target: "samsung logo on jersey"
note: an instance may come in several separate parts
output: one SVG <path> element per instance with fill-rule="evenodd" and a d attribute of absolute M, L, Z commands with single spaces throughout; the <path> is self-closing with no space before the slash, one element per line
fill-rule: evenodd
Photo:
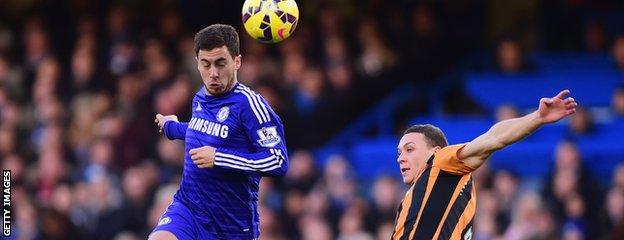
<path fill-rule="evenodd" d="M 229 127 L 226 125 L 221 124 L 217 123 L 207 120 L 193 117 L 189 123 L 189 128 L 200 132 L 218 137 L 225 138 L 227 138 L 228 134 Z"/>

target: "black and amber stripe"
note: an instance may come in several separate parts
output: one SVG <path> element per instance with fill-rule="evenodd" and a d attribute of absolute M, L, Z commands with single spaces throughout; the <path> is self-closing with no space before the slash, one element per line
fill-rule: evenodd
<path fill-rule="evenodd" d="M 409 239 L 460 239 L 467 231 L 471 226 L 474 215 L 476 203 L 475 188 L 472 182 L 471 174 L 459 175 L 455 175 L 444 171 L 434 166 L 427 168 L 412 187 L 399 207 L 392 239 L 398 240 Z"/>

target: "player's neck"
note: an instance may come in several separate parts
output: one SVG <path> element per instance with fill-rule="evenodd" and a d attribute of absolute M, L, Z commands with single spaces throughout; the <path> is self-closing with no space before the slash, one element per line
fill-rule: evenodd
<path fill-rule="evenodd" d="M 232 83 L 230 87 L 229 85 L 227 89 L 226 92 L 230 92 L 233 88 L 235 88 L 238 82 L 236 78 L 234 78 L 234 81 L 233 79 Z"/>

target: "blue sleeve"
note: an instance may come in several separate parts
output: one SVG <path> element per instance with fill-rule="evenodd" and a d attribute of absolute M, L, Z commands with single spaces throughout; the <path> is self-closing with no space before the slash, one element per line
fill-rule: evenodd
<path fill-rule="evenodd" d="M 230 168 L 258 173 L 265 176 L 284 176 L 288 168 L 288 157 L 284 135 L 284 127 L 279 118 L 260 96 L 250 92 L 249 96 L 254 97 L 256 101 L 254 105 L 246 105 L 241 111 L 240 118 L 244 125 L 252 145 L 254 151 L 249 153 L 236 151 L 226 148 L 217 148 L 215 156 L 215 166 Z"/>
<path fill-rule="evenodd" d="M 179 122 L 173 121 L 169 120 L 171 121 L 166 121 L 163 127 L 163 132 L 166 137 L 171 140 L 179 139 L 180 140 L 184 140 L 185 138 L 186 131 L 188 127 L 188 122 Z"/>

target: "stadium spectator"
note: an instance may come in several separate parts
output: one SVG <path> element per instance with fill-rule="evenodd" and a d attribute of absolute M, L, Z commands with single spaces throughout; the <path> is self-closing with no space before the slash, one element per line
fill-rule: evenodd
<path fill-rule="evenodd" d="M 572 139 L 578 138 L 580 136 L 586 136 L 592 134 L 595 128 L 595 124 L 593 118 L 590 111 L 586 108 L 580 107 L 575 115 L 571 117 L 568 127 L 568 137 Z"/>
<path fill-rule="evenodd" d="M 504 104 L 498 107 L 497 107 L 495 116 L 496 122 L 498 122 L 509 119 L 516 118 L 520 115 L 517 108 L 511 104 Z"/>
<path fill-rule="evenodd" d="M 497 49 L 496 59 L 498 70 L 502 73 L 509 74 L 513 74 L 517 73 L 530 71 L 534 68 L 525 58 L 523 50 L 519 43 L 515 40 L 510 38 L 506 38 L 499 42 Z"/>
<path fill-rule="evenodd" d="M 317 69 L 307 69 L 303 74 L 300 80 L 299 88 L 294 97 L 297 108 L 300 115 L 305 116 L 310 116 L 318 106 L 321 100 L 322 96 L 324 92 L 325 84 L 325 79 L 323 73 Z"/>
<path fill-rule="evenodd" d="M 619 118 L 624 118 L 624 86 L 622 86 L 615 89 L 614 89 L 611 102 L 611 109 L 616 117 Z"/>
<path fill-rule="evenodd" d="M 615 38 L 615 39 L 613 43 L 612 51 L 612 55 L 615 62 L 615 68 L 621 71 L 624 71 L 624 35 L 620 35 Z"/>
<path fill-rule="evenodd" d="M 305 198 L 305 194 L 296 189 L 292 189 L 284 193 L 283 200 L 283 213 L 281 217 L 285 234 L 291 239 L 296 238 L 300 238 L 302 233 L 302 229 L 300 229 L 298 224 L 299 220 L 303 215 L 305 206 L 304 204 Z"/>
<path fill-rule="evenodd" d="M 396 203 L 400 201 L 402 190 L 400 187 L 399 183 L 395 178 L 382 176 L 376 179 L 372 187 L 372 195 L 373 199 L 371 208 L 372 216 L 371 218 L 372 226 L 381 226 L 385 222 L 390 222 L 394 221 Z M 390 237 L 391 233 L 387 236 Z"/>
<path fill-rule="evenodd" d="M 332 232 L 329 225 L 328 225 L 326 220 L 321 217 L 312 215 L 308 215 L 301 218 L 299 222 L 299 228 L 302 229 L 302 239 L 315 240 L 326 240 L 333 239 L 334 234 Z"/>
<path fill-rule="evenodd" d="M 362 47 L 362 51 L 357 60 L 357 69 L 361 75 L 367 78 L 373 78 L 378 77 L 396 67 L 397 63 L 397 59 L 393 50 L 388 47 L 380 35 L 379 27 L 373 19 L 368 18 L 361 21 L 358 30 L 358 40 Z"/>
<path fill-rule="evenodd" d="M 23 78 L 20 66 L 17 66 L 11 63 L 7 57 L 2 54 L 2 51 L 0 51 L 0 85 L 4 90 L 0 90 L 1 91 L 10 91 L 12 95 L 13 95 L 19 99 L 22 99 L 26 93 L 25 92 L 26 90 L 23 82 Z"/>
<path fill-rule="evenodd" d="M 574 194 L 575 195 L 570 196 L 565 199 L 565 214 L 566 216 L 563 222 L 563 232 L 562 234 L 564 239 L 583 239 L 588 237 L 588 229 L 586 217 L 585 203 L 582 198 L 578 195 Z"/>
<path fill-rule="evenodd" d="M 498 200 L 498 196 L 496 192 L 488 188 L 480 190 L 477 197 L 479 200 L 477 204 L 477 209 L 481 209 L 475 213 L 474 224 L 481 227 L 475 228 L 474 235 L 475 239 L 491 239 L 502 234 L 506 229 L 500 228 L 496 220 L 501 216 L 500 209 L 500 204 Z M 506 220 L 509 222 L 509 219 Z"/>
<path fill-rule="evenodd" d="M 161 184 L 174 182 L 174 178 L 179 175 L 183 167 L 183 162 L 179 161 L 184 155 L 184 146 L 182 143 L 175 141 L 170 141 L 165 138 L 160 138 L 157 145 L 158 157 L 160 163 L 162 164 L 160 168 L 159 176 L 159 183 Z"/>
<path fill-rule="evenodd" d="M 282 234 L 283 232 L 281 227 L 282 225 L 276 213 L 270 208 L 261 205 L 258 212 L 262 217 L 260 220 L 260 227 L 262 230 L 260 237 L 262 239 L 269 239 L 284 240 L 288 239 Z"/>
<path fill-rule="evenodd" d="M 320 177 L 315 163 L 315 160 L 310 152 L 302 150 L 293 153 L 290 159 L 291 161 L 289 170 L 284 180 L 285 184 L 288 189 L 296 189 L 305 193 L 309 192 L 314 186 L 319 177 Z"/>
<path fill-rule="evenodd" d="M 401 54 L 401 64 L 405 65 L 406 75 L 411 75 L 418 76 L 415 80 L 422 81 L 431 81 L 433 77 L 424 69 L 436 69 L 441 68 L 441 64 L 445 58 L 443 50 L 439 48 L 444 40 L 441 31 L 439 21 L 431 6 L 425 5 L 418 5 L 411 10 L 408 23 L 411 31 L 403 32 L 405 35 L 405 45 L 402 51 L 398 52 Z M 416 65 L 424 68 L 413 68 Z"/>
<path fill-rule="evenodd" d="M 37 209 L 37 205 L 26 195 L 26 191 L 23 189 L 13 189 L 13 193 L 12 198 L 16 198 L 20 195 L 21 198 L 14 199 L 15 207 L 15 222 L 16 230 L 23 238 L 30 239 L 34 239 L 41 236 L 41 232 L 42 230 L 38 223 L 39 213 Z"/>
<path fill-rule="evenodd" d="M 606 223 L 604 224 L 604 228 L 607 232 L 609 237 L 614 237 L 619 234 L 620 237 L 622 233 L 621 226 L 624 226 L 624 190 L 617 187 L 613 187 L 608 193 L 607 195 L 604 209 L 606 213 Z M 612 239 L 617 239 L 616 237 Z"/>
<path fill-rule="evenodd" d="M 69 92 L 63 95 L 69 99 L 71 99 L 79 93 L 98 92 L 96 91 L 105 90 L 106 86 L 104 85 L 105 81 L 99 77 L 96 71 L 97 64 L 95 58 L 94 53 L 87 45 L 83 45 L 75 50 L 71 62 L 71 84 L 69 89 L 62 89 Z"/>
<path fill-rule="evenodd" d="M 109 57 L 107 63 L 108 64 L 110 73 L 115 76 L 119 76 L 129 73 L 137 68 L 138 55 L 138 51 L 137 46 L 128 40 L 121 40 L 112 44 L 110 51 Z"/>
<path fill-rule="evenodd" d="M 585 25 L 584 32 L 584 42 L 586 51 L 592 53 L 603 53 L 606 51 L 608 42 L 608 36 L 606 35 L 606 31 L 604 26 L 601 22 L 597 21 L 591 21 Z"/>
<path fill-rule="evenodd" d="M 493 180 L 493 189 L 496 195 L 498 202 L 497 216 L 495 214 L 497 229 L 507 229 L 512 221 L 512 217 L 514 208 L 514 204 L 517 200 L 518 196 L 518 180 L 515 174 L 509 171 L 503 170 L 495 172 Z"/>
<path fill-rule="evenodd" d="M 23 38 L 25 47 L 24 52 L 24 61 L 25 69 L 27 72 L 27 76 L 30 78 L 38 66 L 43 61 L 51 56 L 50 44 L 48 35 L 43 27 L 41 18 L 35 16 L 26 20 L 25 26 L 23 34 Z"/>
<path fill-rule="evenodd" d="M 614 170 L 614 172 L 612 182 L 612 187 L 622 189 L 624 190 L 624 164 L 618 164 Z"/>
<path fill-rule="evenodd" d="M 307 69 L 306 68 L 307 62 L 305 58 L 302 53 L 296 52 L 289 52 L 283 56 L 282 78 L 286 88 L 296 88 L 296 86 L 300 84 L 302 77 L 305 73 Z"/>
<path fill-rule="evenodd" d="M 0 156 L 5 156 L 2 160 L 2 169 L 10 169 L 11 171 L 11 180 L 18 184 L 22 184 L 24 180 L 26 173 L 26 166 L 23 159 L 18 155 L 14 153 L 10 154 L 1 154 L 0 152 Z M 0 144 L 2 144 L 1 141 Z"/>
<path fill-rule="evenodd" d="M 537 237 L 539 228 L 537 228 L 535 224 L 540 221 L 541 213 L 543 210 L 542 201 L 539 195 L 531 193 L 521 194 L 518 200 L 518 206 L 514 210 L 510 224 L 504 234 L 504 239 L 529 239 Z"/>
<path fill-rule="evenodd" d="M 579 205 L 586 209 L 600 209 L 603 199 L 603 193 L 598 182 L 583 165 L 578 147 L 575 143 L 568 141 L 562 141 L 557 144 L 555 152 L 555 158 L 554 167 L 543 189 L 542 195 L 545 200 L 549 210 L 550 210 L 558 223 L 563 224 L 569 216 L 577 218 L 582 214 L 583 221 L 590 223 L 583 227 L 582 234 L 602 234 L 597 231 L 598 226 L 596 226 L 599 213 L 598 211 L 584 211 L 578 215 Z M 569 225 L 571 233 L 576 233 L 576 230 L 580 229 L 578 224 L 572 222 Z M 577 202 L 569 202 L 575 198 L 579 198 Z"/>
<path fill-rule="evenodd" d="M 390 238 L 392 234 L 393 228 L 393 223 L 391 222 L 384 222 L 379 225 L 378 224 L 376 238 L 378 240 L 385 240 Z"/>
<path fill-rule="evenodd" d="M 5 52 L 13 45 L 13 41 L 14 35 L 10 28 L 4 23 L 0 23 L 0 52 Z"/>
<path fill-rule="evenodd" d="M 109 41 L 113 44 L 128 38 L 132 35 L 132 26 L 133 18 L 132 14 L 127 7 L 120 5 L 111 7 L 109 11 L 106 20 L 107 34 L 109 37 Z"/>
<path fill-rule="evenodd" d="M 341 216 L 339 224 L 339 233 L 337 239 L 340 240 L 349 240 L 353 239 L 364 240 L 374 240 L 373 235 L 365 231 L 364 228 L 362 212 L 363 209 L 357 209 L 356 205 L 351 205 L 347 211 Z"/>
<path fill-rule="evenodd" d="M 151 191 L 158 185 L 157 173 L 154 165 L 147 162 L 140 165 L 128 168 L 124 173 L 121 184 L 124 198 L 120 207 L 120 211 L 122 224 L 121 228 L 126 231 L 137 233 L 143 233 L 152 226 L 147 226 L 147 216 L 150 206 L 153 202 L 151 198 Z"/>
<path fill-rule="evenodd" d="M 7 126 L 4 126 L 0 127 L 0 154 L 3 156 L 7 156 L 12 153 L 16 152 L 16 132 L 14 128 Z"/>

